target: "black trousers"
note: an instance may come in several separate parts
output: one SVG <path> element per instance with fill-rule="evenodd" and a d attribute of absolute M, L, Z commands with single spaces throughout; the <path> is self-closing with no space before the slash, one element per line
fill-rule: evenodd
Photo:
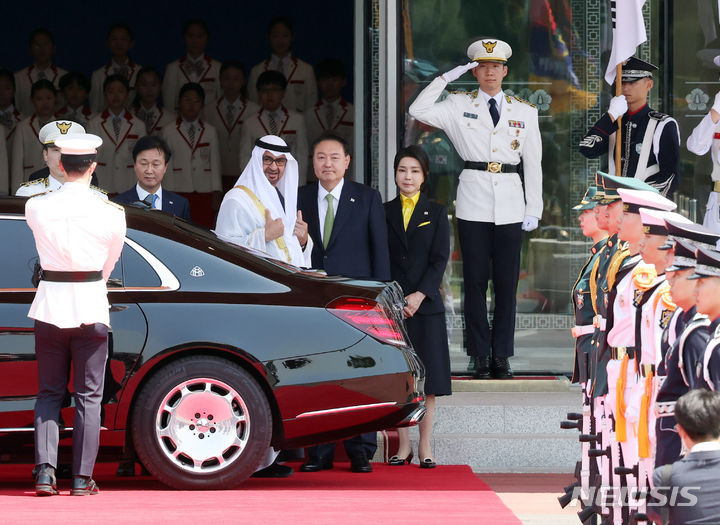
<path fill-rule="evenodd" d="M 108 327 L 99 323 L 64 329 L 39 321 L 35 321 L 35 346 L 37 361 L 39 388 L 34 415 L 36 464 L 47 463 L 57 468 L 59 432 L 58 421 L 68 381 L 69 365 L 72 360 L 74 381 L 73 385 L 75 404 L 72 444 L 73 448 L 73 475 L 91 476 L 98 452 L 101 421 L 101 409 L 108 341 Z"/>
<path fill-rule="evenodd" d="M 458 233 L 463 260 L 464 294 L 464 310 L 466 330 L 467 355 L 474 357 L 510 357 L 514 355 L 514 335 L 516 311 L 516 297 L 519 274 L 522 237 L 521 223 L 498 225 L 493 223 L 458 220 Z M 492 330 L 489 325 L 487 315 L 487 289 L 491 270 L 494 293 L 494 310 Z"/>
<path fill-rule="evenodd" d="M 349 458 L 366 456 L 369 461 L 373 457 L 377 448 L 377 436 L 376 432 L 370 432 L 355 436 L 344 441 L 345 450 Z M 310 457 L 324 461 L 333 459 L 334 455 L 335 443 L 326 443 L 308 448 Z"/>

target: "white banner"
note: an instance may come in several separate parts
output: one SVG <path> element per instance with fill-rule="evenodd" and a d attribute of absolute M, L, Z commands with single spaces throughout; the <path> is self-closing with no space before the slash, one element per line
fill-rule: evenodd
<path fill-rule="evenodd" d="M 647 39 L 642 10 L 645 0 L 611 0 L 612 25 L 613 29 L 613 41 L 611 54 L 605 76 L 606 83 L 611 84 L 615 81 L 617 65 L 622 63 L 635 54 L 637 46 L 644 43 Z"/>

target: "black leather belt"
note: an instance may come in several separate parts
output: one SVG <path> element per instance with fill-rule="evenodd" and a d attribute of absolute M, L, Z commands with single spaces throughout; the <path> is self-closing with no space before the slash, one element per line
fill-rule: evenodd
<path fill-rule="evenodd" d="M 102 271 L 78 271 L 74 272 L 56 271 L 51 271 L 42 269 L 41 280 L 52 282 L 73 282 L 77 283 L 82 282 L 93 282 L 102 280 Z"/>
<path fill-rule="evenodd" d="M 635 358 L 635 347 L 610 347 L 611 359 L 623 359 L 626 354 L 630 360 Z"/>
<path fill-rule="evenodd" d="M 495 162 L 464 161 L 464 168 L 467 169 L 486 171 L 493 173 L 518 173 L 518 165 L 512 164 L 506 164 Z"/>

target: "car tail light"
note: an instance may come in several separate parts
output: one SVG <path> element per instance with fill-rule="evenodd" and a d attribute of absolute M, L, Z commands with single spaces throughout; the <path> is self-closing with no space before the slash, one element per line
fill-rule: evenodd
<path fill-rule="evenodd" d="M 353 297 L 341 297 L 331 302 L 327 307 L 328 311 L 344 321 L 379 341 L 397 346 L 407 346 L 401 327 L 390 317 L 382 306 L 375 301 L 370 299 Z"/>

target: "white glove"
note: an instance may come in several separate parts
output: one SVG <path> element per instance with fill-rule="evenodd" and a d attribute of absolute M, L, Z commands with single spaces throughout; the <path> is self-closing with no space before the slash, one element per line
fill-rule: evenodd
<path fill-rule="evenodd" d="M 445 80 L 449 83 L 455 81 L 468 71 L 476 67 L 480 64 L 474 61 L 463 65 L 458 66 L 447 72 L 442 75 Z"/>
<path fill-rule="evenodd" d="M 539 219 L 533 216 L 526 215 L 524 219 L 521 227 L 523 231 L 529 232 L 535 230 L 538 226 Z"/>
<path fill-rule="evenodd" d="M 720 113 L 720 90 L 715 96 L 713 104 L 711 109 L 715 110 L 716 112 Z"/>
<path fill-rule="evenodd" d="M 616 120 L 627 112 L 628 108 L 626 97 L 624 95 L 620 95 L 612 98 L 607 112 L 611 116 L 613 120 Z"/>

